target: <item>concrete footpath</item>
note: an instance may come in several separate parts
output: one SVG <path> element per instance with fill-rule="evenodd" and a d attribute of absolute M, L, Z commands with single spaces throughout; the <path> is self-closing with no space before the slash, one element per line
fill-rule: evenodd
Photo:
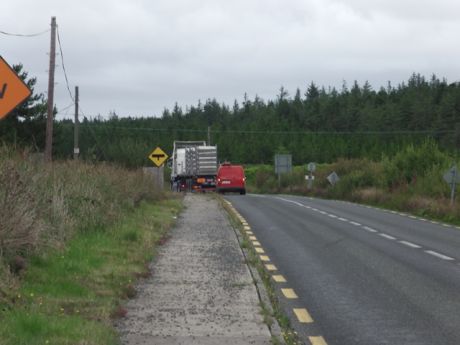
<path fill-rule="evenodd" d="M 268 327 L 264 324 L 260 310 L 258 295 L 249 270 L 245 262 L 235 234 L 224 211 L 211 196 L 187 194 L 185 198 L 185 209 L 171 233 L 171 239 L 161 249 L 159 254 L 152 264 L 152 277 L 144 281 L 137 287 L 138 293 L 137 297 L 127 303 L 127 316 L 120 320 L 118 327 L 122 343 L 131 345 L 138 344 L 172 345 L 187 344 L 193 345 L 224 344 L 238 345 L 243 344 L 270 344 L 270 333 Z"/>

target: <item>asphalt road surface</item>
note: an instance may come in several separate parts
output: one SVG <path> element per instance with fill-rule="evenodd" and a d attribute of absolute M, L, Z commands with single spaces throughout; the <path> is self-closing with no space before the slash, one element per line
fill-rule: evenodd
<path fill-rule="evenodd" d="M 315 199 L 305 197 L 265 195 L 225 196 L 246 220 L 269 261 L 276 269 L 272 274 L 282 278 L 275 285 L 283 308 L 291 320 L 292 325 L 305 344 L 352 345 L 396 344 L 407 345 L 460 344 L 460 230 L 455 227 L 412 216 L 345 202 Z M 302 315 L 293 311 L 295 307 L 305 311 Z M 292 289 L 293 297 L 286 289 Z"/>

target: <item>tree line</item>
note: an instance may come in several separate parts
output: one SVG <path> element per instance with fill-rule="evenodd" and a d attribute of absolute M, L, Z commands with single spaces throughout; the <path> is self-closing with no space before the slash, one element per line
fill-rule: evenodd
<path fill-rule="evenodd" d="M 368 82 L 360 85 L 355 81 L 350 87 L 344 82 L 342 89 L 320 87 L 312 81 L 303 92 L 298 88 L 292 96 L 282 86 L 274 100 L 264 100 L 259 97 L 250 100 L 246 95 L 242 102 L 235 101 L 233 105 L 224 104 L 212 99 L 183 109 L 176 104 L 172 109 L 165 109 L 160 117 L 120 117 L 113 112 L 109 118 L 83 118 L 80 129 L 80 152 L 84 159 L 113 161 L 132 167 L 150 164 L 146 156 L 158 145 L 170 154 L 174 140 L 207 140 L 209 126 L 212 145 L 217 145 L 220 160 L 227 160 L 240 163 L 271 163 L 275 153 L 292 153 L 294 164 L 303 164 L 310 161 L 323 162 L 332 162 L 340 158 L 367 158 L 379 161 L 383 155 L 392 156 L 408 145 L 418 145 L 428 138 L 435 140 L 444 151 L 456 152 L 460 146 L 460 82 L 450 83 L 433 75 L 428 79 L 419 74 L 413 74 L 407 81 L 395 86 L 389 84 L 375 91 Z M 14 142 L 41 150 L 44 146 L 44 116 L 46 109 L 41 106 L 45 100 L 41 94 L 35 96 L 10 116 L 9 120 L 0 122 L 0 137 L 3 141 Z M 54 142 L 54 155 L 61 158 L 70 158 L 73 153 L 73 122 L 69 120 L 55 121 Z"/>

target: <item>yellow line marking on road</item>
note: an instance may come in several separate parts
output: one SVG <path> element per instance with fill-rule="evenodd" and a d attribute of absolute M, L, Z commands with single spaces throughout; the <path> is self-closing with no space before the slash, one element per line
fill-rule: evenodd
<path fill-rule="evenodd" d="M 266 264 L 265 266 L 268 271 L 276 271 L 277 269 L 275 265 L 271 264 Z"/>
<path fill-rule="evenodd" d="M 253 246 L 261 246 L 260 242 L 256 241 L 254 241 L 252 242 Z"/>
<path fill-rule="evenodd" d="M 251 229 L 248 225 L 244 225 L 244 230 L 251 230 Z"/>
<path fill-rule="evenodd" d="M 286 279 L 281 275 L 273 275 L 272 277 L 275 282 L 280 283 L 285 283 L 286 281 Z"/>
<path fill-rule="evenodd" d="M 309 339 L 312 345 L 327 345 L 327 344 L 323 337 L 321 336 L 310 336 Z"/>
<path fill-rule="evenodd" d="M 254 236 L 249 236 L 249 238 L 251 241 L 255 241 L 258 239 Z"/>
<path fill-rule="evenodd" d="M 297 318 L 300 323 L 312 323 L 313 321 L 313 320 L 311 316 L 305 308 L 294 308 L 293 310 Z"/>
<path fill-rule="evenodd" d="M 294 299 L 298 298 L 298 297 L 292 288 L 282 288 L 281 290 L 284 296 L 289 299 Z"/>
<path fill-rule="evenodd" d="M 256 253 L 263 254 L 265 253 L 263 249 L 264 248 L 258 247 L 255 248 Z"/>
<path fill-rule="evenodd" d="M 253 235 L 253 232 L 248 230 L 247 229 L 246 234 L 250 235 Z"/>
<path fill-rule="evenodd" d="M 265 261 L 266 262 L 270 261 L 269 257 L 265 255 L 261 255 L 259 256 L 261 260 L 261 261 Z"/>

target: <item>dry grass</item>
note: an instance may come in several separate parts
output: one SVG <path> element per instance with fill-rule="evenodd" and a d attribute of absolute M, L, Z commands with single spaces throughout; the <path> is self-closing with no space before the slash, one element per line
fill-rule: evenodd
<path fill-rule="evenodd" d="M 10 269 L 6 268 L 18 257 L 26 257 L 44 248 L 61 248 L 77 232 L 98 231 L 118 220 L 122 214 L 132 209 L 145 199 L 155 200 L 162 197 L 162 192 L 154 190 L 153 185 L 140 170 L 128 170 L 108 164 L 90 164 L 78 161 L 55 162 L 51 165 L 46 165 L 34 159 L 27 151 L 17 152 L 6 146 L 0 146 L 0 290 L 4 290 Z"/>

